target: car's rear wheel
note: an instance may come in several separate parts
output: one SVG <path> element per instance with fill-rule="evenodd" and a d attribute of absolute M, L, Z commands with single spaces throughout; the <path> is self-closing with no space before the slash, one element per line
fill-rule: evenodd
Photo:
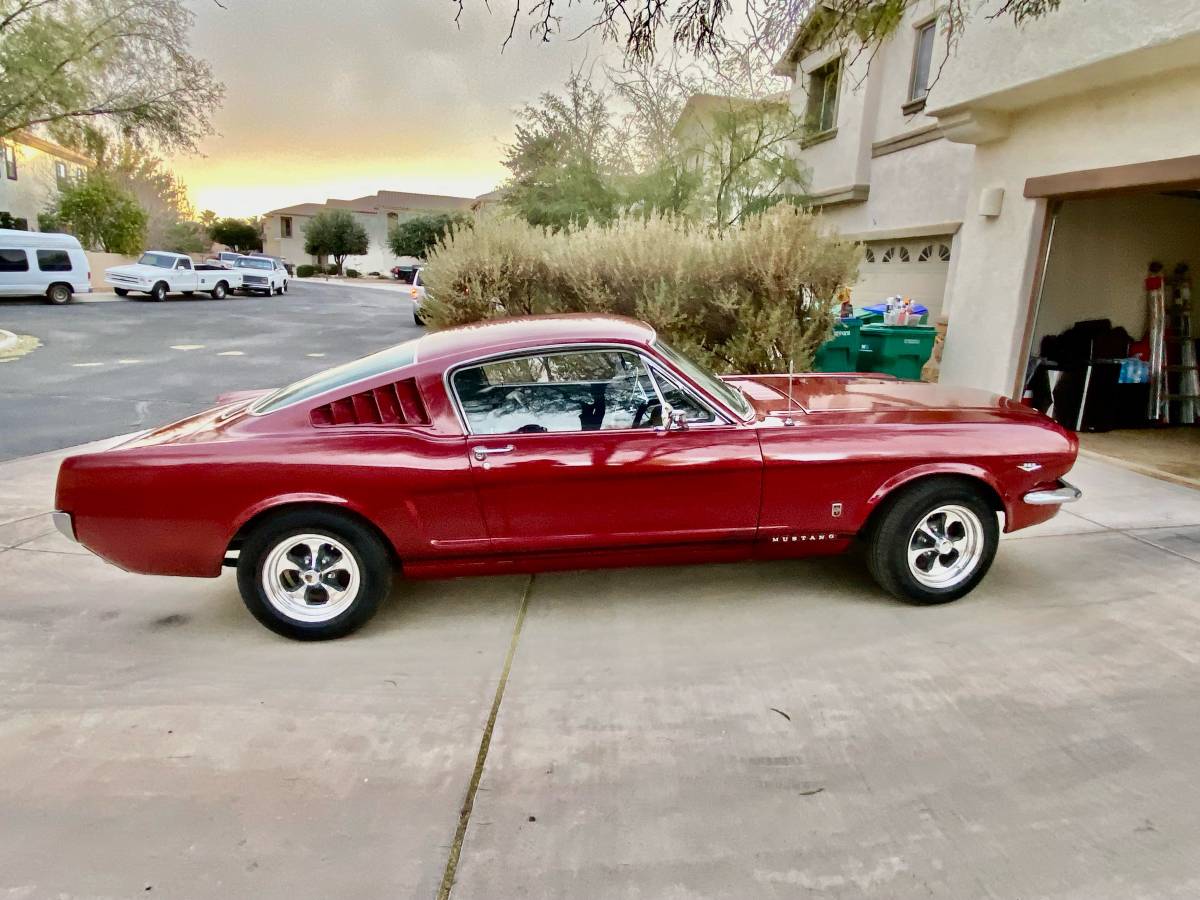
<path fill-rule="evenodd" d="M 244 543 L 238 561 L 238 583 L 245 605 L 262 624 L 281 635 L 298 640 L 321 640 L 341 637 L 358 629 L 372 617 L 391 588 L 392 563 L 387 549 L 376 533 L 350 518 L 325 510 L 297 510 L 272 519 L 252 533 Z"/>
<path fill-rule="evenodd" d="M 46 302 L 53 305 L 64 305 L 70 302 L 72 297 L 72 291 L 69 285 L 61 284 L 52 284 L 47 290 L 46 295 Z"/>
<path fill-rule="evenodd" d="M 219 300 L 224 299 L 227 293 L 227 287 L 225 282 L 218 282 L 210 293 L 213 299 Z"/>
<path fill-rule="evenodd" d="M 167 294 L 167 286 L 165 282 L 158 282 L 153 287 L 149 293 L 152 300 L 159 302 L 165 301 Z"/>
<path fill-rule="evenodd" d="M 998 517 L 977 489 L 966 481 L 937 479 L 917 484 L 904 491 L 887 505 L 869 537 L 868 564 L 874 578 L 888 593 L 914 604 L 931 605 L 953 601 L 967 594 L 982 580 L 994 559 L 999 539 Z"/>

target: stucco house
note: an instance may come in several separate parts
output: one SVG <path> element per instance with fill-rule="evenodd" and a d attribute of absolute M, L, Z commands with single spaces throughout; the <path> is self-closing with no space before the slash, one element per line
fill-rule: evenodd
<path fill-rule="evenodd" d="M 388 230 L 395 224 L 406 219 L 433 212 L 454 212 L 469 213 L 490 197 L 474 198 L 389 191 L 380 191 L 375 194 L 350 200 L 329 199 L 322 203 L 304 203 L 263 213 L 264 252 L 299 264 L 312 259 L 304 250 L 304 235 L 307 224 L 317 213 L 330 208 L 347 209 L 362 223 L 371 239 L 367 255 L 347 257 L 345 266 L 365 272 L 377 271 L 385 274 L 402 261 L 390 252 L 387 243 Z"/>
<path fill-rule="evenodd" d="M 1116 0 L 1065 1 L 1059 10 L 1017 29 L 1009 19 L 974 15 L 948 59 L 936 2 L 912 5 L 894 34 L 872 59 L 823 42 L 811 16 L 802 24 L 776 71 L 793 79 L 792 106 L 808 120 L 808 133 L 795 152 L 811 172 L 811 193 L 829 225 L 864 242 L 866 258 L 854 299 L 860 303 L 894 294 L 913 296 L 948 322 L 940 380 L 1019 396 L 1027 363 L 1043 335 L 1059 332 L 1078 320 L 1108 318 L 1140 337 L 1146 324 L 1143 278 L 1149 260 L 1200 267 L 1200 29 L 1200 6 L 1192 0 L 1160 0 L 1152 5 Z"/>
<path fill-rule="evenodd" d="M 0 140 L 0 213 L 7 213 L 14 221 L 14 227 L 37 231 L 37 216 L 53 204 L 61 188 L 84 176 L 93 163 L 88 157 L 27 132 L 18 132 Z"/>

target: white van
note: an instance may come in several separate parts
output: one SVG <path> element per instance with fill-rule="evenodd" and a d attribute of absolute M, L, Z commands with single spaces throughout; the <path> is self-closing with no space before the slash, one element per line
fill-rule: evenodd
<path fill-rule="evenodd" d="M 68 303 L 75 293 L 86 294 L 92 291 L 89 265 L 79 241 L 73 236 L 56 233 L 45 233 L 6 229 L 0 229 L 0 297 L 41 296 L 49 303 L 59 305 Z"/>

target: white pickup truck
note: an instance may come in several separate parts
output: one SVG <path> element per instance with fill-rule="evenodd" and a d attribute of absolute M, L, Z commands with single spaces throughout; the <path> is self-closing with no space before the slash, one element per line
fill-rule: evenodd
<path fill-rule="evenodd" d="M 222 299 L 232 290 L 242 288 L 242 276 L 239 271 L 209 264 L 196 264 L 186 255 L 163 251 L 146 251 L 136 264 L 112 267 L 105 271 L 105 283 L 112 286 L 119 297 L 133 292 L 146 293 L 155 301 L 164 301 L 168 293 L 181 293 L 188 297 L 197 292 L 207 292 L 215 299 Z"/>

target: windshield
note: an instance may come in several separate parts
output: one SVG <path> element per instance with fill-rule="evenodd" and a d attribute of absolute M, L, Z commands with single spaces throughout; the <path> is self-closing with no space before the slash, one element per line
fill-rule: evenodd
<path fill-rule="evenodd" d="M 170 269 L 172 268 L 179 257 L 169 254 L 150 252 L 143 254 L 139 260 L 139 264 L 144 265 Z"/>
<path fill-rule="evenodd" d="M 235 267 L 261 269 L 269 270 L 273 268 L 272 260 L 263 258 L 239 257 L 234 262 Z"/>
<path fill-rule="evenodd" d="M 269 413 L 337 388 L 370 378 L 411 364 L 415 359 L 417 338 L 348 363 L 315 374 L 278 390 L 256 402 L 249 410 L 250 414 L 259 415 Z"/>
<path fill-rule="evenodd" d="M 672 348 L 659 338 L 654 345 L 662 356 L 674 364 L 677 368 L 711 394 L 723 402 L 743 418 L 748 418 L 753 415 L 753 409 L 740 391 L 723 381 L 710 371 Z"/>

